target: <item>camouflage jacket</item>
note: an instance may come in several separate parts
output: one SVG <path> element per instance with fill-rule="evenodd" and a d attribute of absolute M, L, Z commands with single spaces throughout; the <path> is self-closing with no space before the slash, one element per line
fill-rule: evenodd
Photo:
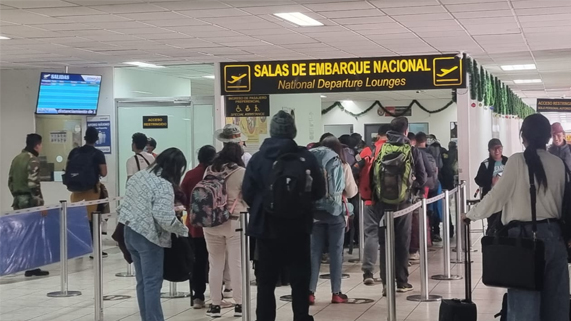
<path fill-rule="evenodd" d="M 40 165 L 39 158 L 27 150 L 23 150 L 19 155 L 15 157 L 11 164 L 8 183 L 9 189 L 14 198 L 14 201 L 12 207 L 15 209 L 20 209 L 45 205 L 41 191 L 39 171 Z"/>

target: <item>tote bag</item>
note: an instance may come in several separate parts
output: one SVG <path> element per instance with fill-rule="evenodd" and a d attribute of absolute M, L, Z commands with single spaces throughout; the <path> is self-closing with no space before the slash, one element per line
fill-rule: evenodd
<path fill-rule="evenodd" d="M 171 234 L 172 243 L 171 248 L 164 248 L 164 264 L 163 279 L 172 282 L 181 282 L 191 280 L 192 276 L 192 269 L 194 262 L 194 250 L 191 241 L 188 237 L 176 236 L 175 234 Z"/>
<path fill-rule="evenodd" d="M 532 238 L 520 236 L 516 237 L 492 236 L 485 236 L 481 239 L 483 259 L 483 272 L 482 281 L 486 286 L 536 291 L 542 290 L 543 286 L 543 279 L 545 264 L 545 249 L 543 241 L 536 237 L 537 228 L 536 199 L 537 194 L 534 177 L 532 169 L 529 167 L 532 225 Z"/>

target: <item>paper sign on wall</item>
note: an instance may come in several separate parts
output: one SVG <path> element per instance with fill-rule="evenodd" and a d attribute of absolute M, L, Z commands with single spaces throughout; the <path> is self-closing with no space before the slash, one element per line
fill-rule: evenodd
<path fill-rule="evenodd" d="M 109 115 L 98 115 L 100 116 L 88 117 L 87 120 L 87 126 L 96 128 L 98 132 L 98 140 L 95 144 L 95 148 L 99 149 L 105 154 L 111 154 L 111 123 Z"/>

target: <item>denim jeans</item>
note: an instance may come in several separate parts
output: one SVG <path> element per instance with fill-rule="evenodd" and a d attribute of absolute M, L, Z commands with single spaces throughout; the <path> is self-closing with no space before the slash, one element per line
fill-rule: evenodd
<path fill-rule="evenodd" d="M 136 285 L 137 296 L 141 318 L 142 321 L 164 321 L 164 318 L 162 309 L 160 296 L 163 282 L 163 271 L 164 249 L 161 247 L 149 241 L 143 236 L 137 233 L 127 226 L 125 226 L 125 240 L 126 246 L 132 257 L 136 273 L 137 287 Z"/>
<path fill-rule="evenodd" d="M 313 226 L 313 232 L 311 238 L 311 274 L 310 291 L 315 293 L 317 286 L 321 263 L 321 258 L 325 245 L 326 237 L 328 237 L 330 263 L 330 276 L 332 293 L 337 293 L 341 292 L 342 265 L 343 261 L 343 246 L 346 223 L 344 215 L 335 216 L 329 215 L 315 222 Z"/>
<path fill-rule="evenodd" d="M 569 320 L 569 311 L 570 307 L 569 298 L 569 272 L 567 262 L 567 250 L 561 235 L 561 229 L 557 222 L 539 224 L 537 234 L 538 238 L 542 239 L 545 245 L 545 257 L 544 286 L 543 290 L 539 292 L 510 289 L 508 291 L 508 321 L 565 321 Z M 510 236 L 517 236 L 520 232 L 520 228 L 511 228 L 508 232 Z M 525 227 L 527 235 L 531 235 L 531 225 Z"/>
<path fill-rule="evenodd" d="M 383 213 L 378 213 L 373 205 L 369 205 L 365 206 L 363 223 L 364 227 L 364 236 L 365 242 L 363 248 L 364 248 L 362 270 L 365 273 L 373 273 L 376 265 L 379 254 L 379 224 Z"/>

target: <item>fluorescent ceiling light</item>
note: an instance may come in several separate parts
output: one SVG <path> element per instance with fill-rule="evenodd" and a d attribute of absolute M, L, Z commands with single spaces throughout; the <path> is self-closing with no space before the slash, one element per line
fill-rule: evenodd
<path fill-rule="evenodd" d="M 0 36 L 0 40 L 7 40 L 11 39 L 11 38 L 4 36 Z"/>
<path fill-rule="evenodd" d="M 343 100 L 342 103 L 346 103 L 349 104 L 354 102 L 351 100 Z"/>
<path fill-rule="evenodd" d="M 540 79 L 521 79 L 519 80 L 514 80 L 514 83 L 517 84 L 525 84 L 536 83 L 540 83 L 543 81 Z"/>
<path fill-rule="evenodd" d="M 320 95 L 321 98 L 326 98 L 328 97 L 324 95 Z"/>
<path fill-rule="evenodd" d="M 207 76 L 203 76 L 203 78 L 214 79 L 215 79 L 215 76 L 213 75 L 205 75 Z"/>
<path fill-rule="evenodd" d="M 125 64 L 131 65 L 139 67 L 148 68 L 166 68 L 163 66 L 161 66 L 149 63 L 133 61 L 134 62 L 125 62 Z"/>
<path fill-rule="evenodd" d="M 152 94 L 151 92 L 143 91 L 134 90 L 133 93 L 144 94 Z"/>
<path fill-rule="evenodd" d="M 274 15 L 283 19 L 291 22 L 300 26 L 322 26 L 323 24 L 315 19 L 311 18 L 306 15 L 299 12 L 293 12 L 289 13 L 275 13 Z"/>
<path fill-rule="evenodd" d="M 501 66 L 501 69 L 505 71 L 527 70 L 534 70 L 536 69 L 536 65 L 534 64 L 524 64 L 520 65 L 505 65 Z"/>

